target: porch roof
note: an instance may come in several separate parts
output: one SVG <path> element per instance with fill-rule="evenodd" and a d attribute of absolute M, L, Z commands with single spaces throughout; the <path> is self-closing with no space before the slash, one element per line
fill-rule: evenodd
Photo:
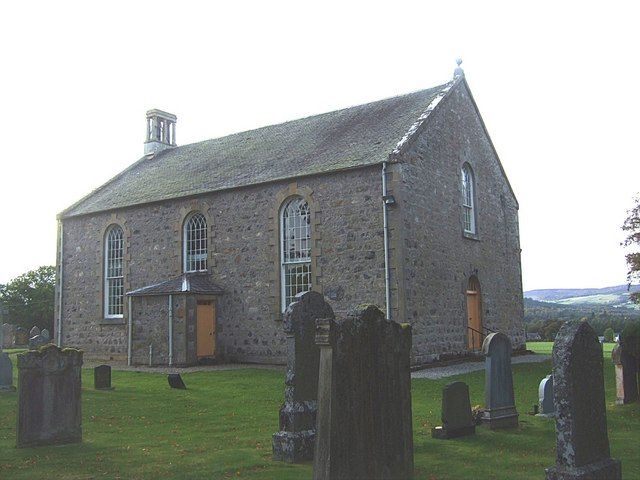
<path fill-rule="evenodd" d="M 221 295 L 225 291 L 211 280 L 211 276 L 206 272 L 194 272 L 192 273 L 186 273 L 159 283 L 132 290 L 125 295 L 130 296 L 156 296 L 187 293 L 209 295 Z"/>

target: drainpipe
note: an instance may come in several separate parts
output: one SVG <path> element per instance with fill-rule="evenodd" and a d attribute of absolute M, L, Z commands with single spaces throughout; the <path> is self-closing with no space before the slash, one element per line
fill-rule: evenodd
<path fill-rule="evenodd" d="M 128 353 L 128 358 L 127 363 L 130 367 L 132 363 L 132 298 L 130 295 L 128 298 Z"/>
<path fill-rule="evenodd" d="M 153 353 L 153 344 L 150 344 L 149 347 L 149 367 L 153 366 L 152 365 Z"/>
<path fill-rule="evenodd" d="M 173 298 L 171 293 L 168 298 L 169 306 L 169 315 L 168 336 L 169 358 L 169 366 L 173 366 Z"/>
<path fill-rule="evenodd" d="M 386 313 L 386 318 L 391 321 L 391 305 L 390 282 L 389 249 L 389 239 L 388 216 L 388 198 L 386 172 L 387 162 L 382 162 L 382 184 L 383 206 L 383 228 L 384 250 L 385 276 L 385 291 Z"/>
<path fill-rule="evenodd" d="M 58 257 L 59 267 L 59 280 L 58 303 L 57 335 L 57 345 L 60 349 L 62 346 L 62 305 L 63 277 L 63 223 L 61 218 L 59 221 L 59 253 Z"/>

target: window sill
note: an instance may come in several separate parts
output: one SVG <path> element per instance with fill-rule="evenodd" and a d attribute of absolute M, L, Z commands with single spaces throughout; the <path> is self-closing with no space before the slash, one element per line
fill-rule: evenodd
<path fill-rule="evenodd" d="M 99 321 L 100 326 L 101 325 L 124 325 L 126 322 L 124 318 L 123 317 L 121 318 L 104 318 Z"/>
<path fill-rule="evenodd" d="M 479 235 L 476 233 L 464 232 L 464 230 L 462 235 L 463 237 L 471 240 L 480 241 Z"/>

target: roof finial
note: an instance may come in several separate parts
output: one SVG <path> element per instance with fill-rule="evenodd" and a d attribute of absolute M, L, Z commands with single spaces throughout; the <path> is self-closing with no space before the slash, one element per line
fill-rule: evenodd
<path fill-rule="evenodd" d="M 461 67 L 462 60 L 459 56 L 456 60 L 457 67 L 456 68 L 454 71 L 454 79 L 464 75 L 464 71 Z"/>

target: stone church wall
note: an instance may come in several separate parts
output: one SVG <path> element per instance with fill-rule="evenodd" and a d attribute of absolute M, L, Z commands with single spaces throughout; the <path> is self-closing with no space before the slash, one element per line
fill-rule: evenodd
<path fill-rule="evenodd" d="M 464 84 L 460 83 L 444 100 L 446 108 L 439 108 L 429 119 L 428 135 L 421 135 L 404 155 L 402 163 L 393 165 L 400 204 L 393 214 L 401 216 L 395 244 L 397 257 L 404 261 L 404 276 L 397 280 L 402 283 L 405 294 L 400 300 L 401 316 L 413 326 L 413 363 L 427 362 L 443 353 L 464 353 L 467 349 L 467 321 L 466 292 L 470 276 L 476 275 L 481 285 L 483 325 L 507 333 L 516 348 L 524 343 L 523 310 L 517 204 L 500 169 L 496 156 L 476 114 Z M 477 239 L 463 237 L 462 210 L 461 169 L 465 161 L 471 165 L 475 178 Z"/>
<path fill-rule="evenodd" d="M 182 273 L 182 225 L 186 216 L 194 210 L 201 211 L 207 219 L 209 228 L 209 269 L 213 280 L 226 291 L 218 300 L 217 319 L 217 349 L 228 361 L 285 362 L 285 343 L 280 314 L 278 210 L 282 201 L 294 193 L 307 197 L 312 209 L 313 238 L 313 288 L 324 293 L 337 313 L 346 312 L 356 304 L 369 303 L 384 306 L 384 265 L 381 204 L 380 166 L 362 169 L 213 193 L 190 199 L 179 199 L 89 215 L 64 219 L 63 324 L 62 330 L 63 344 L 81 347 L 89 358 L 124 360 L 127 354 L 127 308 L 122 319 L 103 319 L 103 243 L 106 229 L 115 222 L 123 227 L 125 239 L 125 292 L 167 280 Z M 166 363 L 168 359 L 168 303 L 165 297 L 137 297 L 133 301 L 133 363 L 147 364 L 149 343 L 153 343 L 154 363 Z M 185 298 L 175 296 L 174 312 L 174 363 L 182 363 L 187 336 Z"/>

